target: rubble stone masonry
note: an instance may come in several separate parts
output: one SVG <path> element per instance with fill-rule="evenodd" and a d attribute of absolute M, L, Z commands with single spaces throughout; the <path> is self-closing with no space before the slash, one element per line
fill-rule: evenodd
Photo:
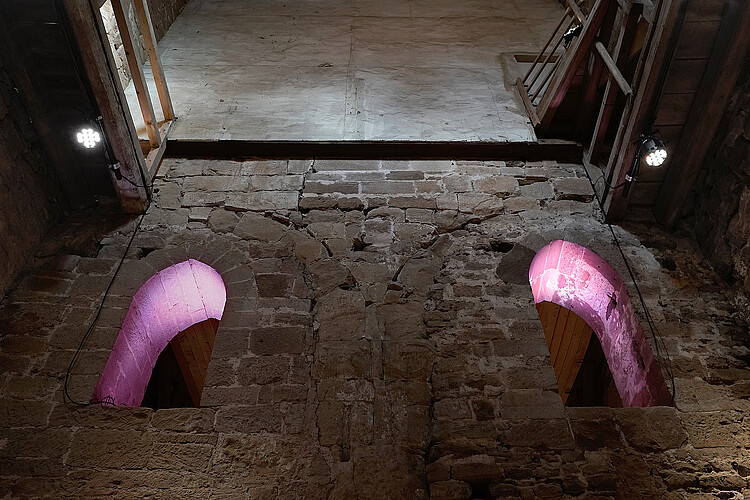
<path fill-rule="evenodd" d="M 440 499 L 497 498 L 743 498 L 750 493 L 750 430 L 743 416 L 750 406 L 750 380 L 746 298 L 722 285 L 688 239 L 641 228 L 614 228 L 639 280 L 645 301 L 669 351 L 676 389 L 674 406 L 643 408 L 564 408 L 529 285 L 528 268 L 536 252 L 553 240 L 564 239 L 594 250 L 620 274 L 647 333 L 640 302 L 607 226 L 603 223 L 581 166 L 554 163 L 417 161 L 224 161 L 168 159 L 162 164 L 152 202 L 69 381 L 73 398 L 89 401 L 135 293 L 156 272 L 191 258 L 217 269 L 226 286 L 226 299 L 199 408 L 76 407 L 62 398 L 66 370 L 137 224 L 136 218 L 101 232 L 102 215 L 57 228 L 18 284 L 0 305 L 0 497 Z M 88 231 L 96 236 L 90 256 L 72 253 L 65 242 Z"/>
<path fill-rule="evenodd" d="M 692 221 L 698 240 L 715 267 L 726 279 L 740 281 L 746 294 L 750 294 L 750 59 L 748 59 L 744 73 L 740 78 L 730 101 L 723 124 L 717 137 L 722 138 L 716 143 L 699 181 Z"/>

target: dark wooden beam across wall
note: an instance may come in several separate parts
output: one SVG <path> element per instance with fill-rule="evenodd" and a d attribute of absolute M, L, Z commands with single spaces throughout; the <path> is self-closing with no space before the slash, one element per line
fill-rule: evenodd
<path fill-rule="evenodd" d="M 512 160 L 531 161 L 554 160 L 565 162 L 580 162 L 582 155 L 582 147 L 578 143 L 561 140 L 540 140 L 536 142 L 480 142 L 356 141 L 326 142 L 288 141 L 260 141 L 226 140 L 212 141 L 168 140 L 165 157 L 234 159 L 373 159 L 418 160 L 460 159 L 467 160 Z"/>
<path fill-rule="evenodd" d="M 729 97 L 736 84 L 741 68 L 750 51 L 750 0 L 727 0 L 718 33 L 712 49 L 708 64 L 689 113 L 679 142 L 674 151 L 654 209 L 657 220 L 668 227 L 673 227 L 680 218 L 693 189 L 726 108 Z"/>

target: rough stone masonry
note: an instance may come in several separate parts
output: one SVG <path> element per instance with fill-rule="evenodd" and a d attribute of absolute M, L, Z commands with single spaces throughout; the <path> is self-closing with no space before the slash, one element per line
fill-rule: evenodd
<path fill-rule="evenodd" d="M 228 291 L 226 305 L 216 338 L 200 408 L 77 407 L 63 400 L 64 375 L 138 222 L 95 212 L 79 215 L 53 230 L 0 307 L 0 497 L 407 499 L 532 498 L 744 498 L 750 494 L 750 431 L 744 417 L 750 395 L 747 302 L 743 295 L 722 285 L 687 237 L 669 236 L 641 227 L 613 227 L 640 283 L 642 293 L 670 354 L 676 389 L 674 406 L 646 408 L 567 408 L 562 405 L 528 280 L 528 266 L 537 251 L 552 240 L 565 239 L 595 250 L 621 274 L 643 321 L 640 303 L 607 226 L 603 224 L 582 167 L 551 162 L 223 161 L 165 159 L 154 187 L 155 196 L 69 379 L 73 398 L 89 400 L 135 292 L 157 271 L 192 258 L 219 271 Z"/>

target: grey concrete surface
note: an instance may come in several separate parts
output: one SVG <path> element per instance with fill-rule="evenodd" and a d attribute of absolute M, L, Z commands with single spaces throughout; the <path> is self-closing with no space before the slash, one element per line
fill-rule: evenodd
<path fill-rule="evenodd" d="M 178 118 L 171 137 L 178 139 L 311 140 L 529 141 L 536 138 L 519 98 L 512 89 L 515 68 L 503 68 L 504 55 L 538 52 L 563 12 L 556 0 L 316 0 L 192 0 L 174 23 L 159 46 Z M 129 98 L 137 111 L 135 95 L 129 87 Z M 136 110 L 135 117 L 138 127 L 143 122 Z"/>

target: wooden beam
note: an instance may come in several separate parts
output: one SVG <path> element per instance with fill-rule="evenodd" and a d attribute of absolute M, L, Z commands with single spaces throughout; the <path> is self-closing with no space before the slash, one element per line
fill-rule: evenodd
<path fill-rule="evenodd" d="M 575 16 L 582 24 L 586 22 L 586 18 L 580 8 L 574 0 L 567 0 L 567 4 Z"/>
<path fill-rule="evenodd" d="M 167 145 L 167 139 L 174 123 L 174 121 L 167 121 L 160 126 L 161 145 L 157 148 L 150 150 L 146 157 L 146 167 L 148 175 L 148 179 L 152 180 L 155 176 L 162 159 L 166 151 Z"/>
<path fill-rule="evenodd" d="M 666 62 L 670 35 L 674 32 L 680 9 L 684 7 L 686 0 L 662 0 L 658 8 L 657 21 L 650 25 L 648 37 L 649 42 L 645 49 L 645 56 L 641 56 L 642 65 L 636 79 L 639 82 L 634 93 L 629 99 L 619 124 L 616 140 L 608 162 L 607 181 L 609 185 L 615 186 L 622 183 L 636 152 L 635 141 L 643 131 L 650 117 L 650 103 L 658 89 L 660 70 Z M 604 202 L 604 213 L 609 220 L 616 220 L 623 217 L 627 204 L 627 199 L 622 197 L 622 189 L 607 191 Z"/>
<path fill-rule="evenodd" d="M 750 2 L 743 0 L 727 0 L 723 16 L 710 58 L 677 147 L 672 153 L 673 157 L 669 163 L 669 168 L 655 206 L 655 214 L 658 221 L 671 228 L 676 224 L 693 189 L 726 108 L 729 97 L 734 89 L 741 69 L 750 49 Z"/>
<path fill-rule="evenodd" d="M 592 45 L 606 13 L 609 0 L 597 0 L 574 46 L 569 47 L 562 59 L 562 63 L 554 75 L 537 108 L 537 112 L 541 121 L 538 133 L 543 134 L 548 130 L 555 112 L 561 103 L 579 67 L 588 55 Z"/>
<path fill-rule="evenodd" d="M 591 161 L 595 163 L 600 148 L 606 136 L 617 96 L 617 92 L 613 89 L 612 77 L 610 73 L 610 77 L 607 82 L 594 131 L 588 150 L 588 154 Z M 624 26 L 619 35 L 615 51 L 617 55 L 616 65 L 619 67 L 626 64 L 637 32 L 640 9 L 633 8 L 628 12 L 628 16 Z"/>
<path fill-rule="evenodd" d="M 120 165 L 122 174 L 140 186 L 144 182 L 145 161 L 142 155 L 137 135 L 111 52 L 99 11 L 98 0 L 83 1 L 77 0 L 64 0 L 64 5 L 71 23 L 89 81 L 100 113 L 103 118 L 103 124 L 107 138 Z M 123 179 L 118 181 L 112 173 L 111 177 L 124 211 L 130 213 L 141 213 L 147 204 L 148 195 L 145 188 L 134 186 Z"/>
<path fill-rule="evenodd" d="M 135 51 L 135 45 L 127 21 L 127 17 L 123 7 L 122 0 L 112 0 L 111 2 L 125 52 L 128 65 L 136 92 L 141 112 L 145 123 L 150 144 L 154 148 L 158 148 L 161 142 L 158 129 L 158 121 L 155 114 L 148 87 L 142 67 Z"/>
<path fill-rule="evenodd" d="M 201 393 L 190 366 L 190 361 L 184 345 L 189 343 L 185 341 L 185 336 L 190 335 L 191 329 L 180 333 L 170 341 L 168 347 L 172 349 L 192 400 L 195 407 L 199 407 L 200 403 Z"/>
<path fill-rule="evenodd" d="M 162 110 L 165 120 L 173 120 L 175 116 L 162 65 L 158 54 L 156 38 L 146 0 L 133 0 L 150 63 Z"/>
<path fill-rule="evenodd" d="M 576 125 L 576 138 L 582 139 L 589 129 L 594 107 L 595 100 L 597 96 L 602 73 L 602 61 L 594 56 L 589 56 L 593 58 L 591 62 L 591 70 L 586 72 L 583 85 L 584 91 Z M 618 4 L 615 2 L 611 2 L 600 30 L 601 34 L 600 39 L 603 43 L 608 44 L 618 15 Z"/>
<path fill-rule="evenodd" d="M 604 46 L 600 41 L 595 42 L 595 47 L 605 65 L 616 82 L 625 95 L 632 95 L 632 89 L 619 70 L 613 59 L 609 54 Z"/>
<path fill-rule="evenodd" d="M 541 139 L 531 142 L 485 142 L 481 141 L 463 142 L 454 141 L 440 142 L 414 141 L 333 141 L 329 142 L 305 141 L 189 140 L 168 140 L 165 157 L 228 159 L 307 159 L 311 158 L 326 159 L 353 159 L 434 160 L 442 159 L 493 160 L 499 159 L 510 160 L 535 161 L 554 159 L 561 162 L 572 161 L 580 161 L 583 151 L 580 144 L 569 141 L 550 139 Z"/>
<path fill-rule="evenodd" d="M 529 98 L 528 91 L 523 83 L 522 79 L 518 77 L 516 82 L 516 86 L 519 92 L 519 94 L 530 118 L 533 126 L 535 127 L 539 125 L 540 121 L 536 112 L 536 111 Z"/>

